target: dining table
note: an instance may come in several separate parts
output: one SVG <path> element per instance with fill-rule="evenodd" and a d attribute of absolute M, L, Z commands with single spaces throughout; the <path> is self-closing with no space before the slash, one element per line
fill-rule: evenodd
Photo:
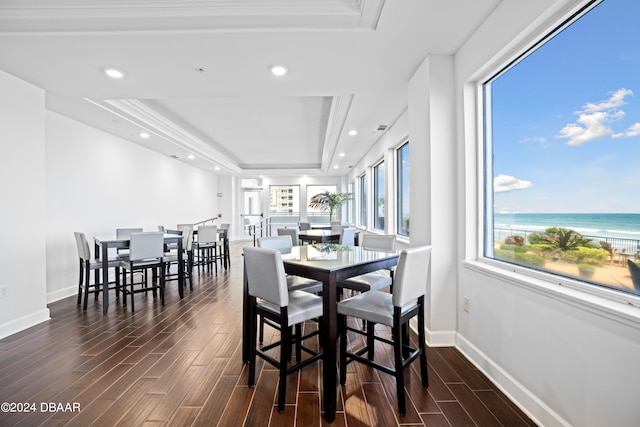
<path fill-rule="evenodd" d="M 337 283 L 348 278 L 375 271 L 392 267 L 398 263 L 399 251 L 383 251 L 366 249 L 359 246 L 346 246 L 330 243 L 322 243 L 293 247 L 290 253 L 281 254 L 286 273 L 321 281 L 323 285 L 322 295 L 323 303 L 322 333 L 323 371 L 323 396 L 325 419 L 331 423 L 335 418 L 337 403 L 338 370 L 337 343 L 338 338 L 337 321 L 337 308 L 338 296 Z M 248 362 L 251 342 L 247 325 L 249 324 L 248 287 L 245 268 L 244 282 L 243 327 L 243 345 L 242 352 L 243 362 Z"/>
<path fill-rule="evenodd" d="M 107 315 L 109 304 L 109 293 L 108 272 L 109 248 L 121 249 L 130 247 L 130 237 L 123 238 L 105 237 L 94 237 L 95 254 L 100 254 L 100 258 L 102 263 L 102 283 L 103 289 L 102 293 L 103 303 L 103 314 Z M 164 233 L 164 244 L 177 244 L 178 265 L 183 265 L 182 235 L 174 232 Z M 178 268 L 178 285 L 179 295 L 181 299 L 184 297 L 184 272 L 182 268 Z"/>
<path fill-rule="evenodd" d="M 341 231 L 336 230 L 312 229 L 308 230 L 300 231 L 298 235 L 299 239 L 304 243 L 338 243 L 340 239 Z M 355 236 L 356 246 L 358 243 L 359 233 L 356 231 Z"/>

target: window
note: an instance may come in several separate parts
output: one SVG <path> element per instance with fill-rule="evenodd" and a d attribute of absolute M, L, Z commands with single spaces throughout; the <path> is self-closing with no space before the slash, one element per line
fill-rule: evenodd
<path fill-rule="evenodd" d="M 410 223 L 409 204 L 410 191 L 409 186 L 409 143 L 405 142 L 401 147 L 396 150 L 397 172 L 397 234 L 409 237 L 409 227 Z"/>
<path fill-rule="evenodd" d="M 596 285 L 632 293 L 640 293 L 640 284 L 632 284 L 627 262 L 640 262 L 640 209 L 638 161 L 640 157 L 640 72 L 640 27 L 635 23 L 640 13 L 640 3 L 635 0 L 609 0 L 590 4 L 543 40 L 484 84 L 486 145 L 485 226 L 485 256 Z"/>
<path fill-rule="evenodd" d="M 320 210 L 309 207 L 310 199 L 316 195 L 325 192 L 336 193 L 337 189 L 336 185 L 307 185 L 307 199 L 306 203 L 307 207 L 307 213 L 308 221 L 312 223 L 329 223 L 329 211 L 324 212 Z"/>
<path fill-rule="evenodd" d="M 373 182 L 374 186 L 373 191 L 373 205 L 372 209 L 373 213 L 373 228 L 380 230 L 385 230 L 385 181 L 384 160 L 373 167 Z"/>
<path fill-rule="evenodd" d="M 359 224 L 360 225 L 366 228 L 367 224 L 367 200 L 366 179 L 366 175 L 363 175 L 358 178 L 359 182 L 360 207 Z"/>
<path fill-rule="evenodd" d="M 299 186 L 270 186 L 270 216 L 274 222 L 287 222 L 292 221 L 296 222 L 299 220 L 295 218 L 287 218 L 293 216 L 298 217 L 299 208 Z"/>
<path fill-rule="evenodd" d="M 351 181 L 349 184 L 349 194 L 351 195 L 347 205 L 348 214 L 347 212 L 347 220 L 350 224 L 354 224 L 355 222 L 355 181 Z"/>

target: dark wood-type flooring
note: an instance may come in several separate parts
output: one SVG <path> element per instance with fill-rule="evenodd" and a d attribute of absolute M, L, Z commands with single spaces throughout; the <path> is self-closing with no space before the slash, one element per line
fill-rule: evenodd
<path fill-rule="evenodd" d="M 50 304 L 51 320 L 0 341 L 0 402 L 14 402 L 12 409 L 28 409 L 34 412 L 0 412 L 0 426 L 242 426 L 316 426 L 328 424 L 323 418 L 321 396 L 322 363 L 313 364 L 288 380 L 286 409 L 281 415 L 275 406 L 278 375 L 273 367 L 260 363 L 257 386 L 248 388 L 246 366 L 241 363 L 242 264 L 241 242 L 232 242 L 232 267 L 228 270 L 220 269 L 217 275 L 208 272 L 194 275 L 194 291 L 186 290 L 184 300 L 178 299 L 176 282 L 169 283 L 164 307 L 150 295 L 136 295 L 136 313 L 113 298 L 108 315 L 102 316 L 101 303 L 90 296 L 89 309 L 84 313 L 73 297 Z M 355 363 L 349 365 L 347 383 L 339 395 L 335 426 L 383 426 L 406 425 L 446 426 L 530 426 L 535 425 L 466 359 L 455 348 L 428 348 L 430 388 L 422 389 L 416 363 L 411 364 L 406 387 L 408 394 L 407 415 L 397 414 L 394 378 Z M 390 350 L 380 346 L 377 355 L 391 357 Z M 267 329 L 268 340 L 277 336 L 276 331 Z"/>

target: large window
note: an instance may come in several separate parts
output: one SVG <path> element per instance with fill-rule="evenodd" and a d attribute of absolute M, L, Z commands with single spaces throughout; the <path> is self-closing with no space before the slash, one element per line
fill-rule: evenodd
<path fill-rule="evenodd" d="M 351 181 L 349 184 L 349 190 L 350 198 L 347 205 L 348 207 L 347 221 L 351 224 L 355 224 L 355 181 Z"/>
<path fill-rule="evenodd" d="M 299 220 L 299 208 L 300 204 L 299 191 L 299 186 L 294 185 L 292 186 L 270 186 L 270 211 L 269 213 L 272 223 L 284 224 L 293 223 L 297 223 Z"/>
<path fill-rule="evenodd" d="M 372 201 L 373 205 L 372 209 L 373 213 L 373 228 L 380 230 L 384 230 L 385 226 L 385 177 L 384 160 L 373 167 L 373 199 Z"/>
<path fill-rule="evenodd" d="M 410 215 L 409 206 L 410 189 L 409 186 L 409 142 L 405 142 L 401 147 L 396 150 L 397 172 L 397 234 L 405 236 L 409 236 Z"/>
<path fill-rule="evenodd" d="M 336 185 L 307 185 L 307 198 L 306 202 L 307 210 L 307 217 L 309 222 L 314 223 L 329 223 L 329 212 L 314 208 L 309 207 L 309 205 L 311 198 L 318 194 L 326 192 L 336 193 L 337 189 Z"/>
<path fill-rule="evenodd" d="M 366 174 L 362 174 L 358 179 L 359 193 L 359 221 L 358 225 L 365 227 L 367 226 L 367 197 L 366 178 Z"/>
<path fill-rule="evenodd" d="M 607 0 L 593 3 L 484 84 L 486 111 L 486 151 L 485 256 L 597 285 L 633 293 L 640 293 L 640 284 L 632 282 L 628 262 L 640 263 L 640 78 L 640 26 L 636 24 L 640 13 L 640 3 L 636 0 Z"/>

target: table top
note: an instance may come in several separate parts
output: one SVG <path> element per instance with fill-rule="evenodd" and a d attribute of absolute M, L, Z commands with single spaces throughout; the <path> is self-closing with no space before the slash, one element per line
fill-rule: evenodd
<path fill-rule="evenodd" d="M 314 229 L 310 230 L 304 230 L 299 232 L 299 235 L 306 236 L 314 237 L 318 237 L 336 235 L 340 235 L 340 231 L 336 231 L 320 229 Z"/>
<path fill-rule="evenodd" d="M 94 237 L 94 241 L 98 244 L 107 243 L 125 243 L 130 241 L 130 238 L 121 238 L 119 239 L 113 236 L 108 237 Z M 173 240 L 178 241 L 182 236 L 178 234 L 164 233 L 164 240 L 169 241 Z"/>
<path fill-rule="evenodd" d="M 399 255 L 399 251 L 382 251 L 366 249 L 359 246 L 346 246 L 328 243 L 317 244 L 298 246 L 294 246 L 289 254 L 282 254 L 282 259 L 285 264 L 298 265 L 320 270 L 331 271 L 338 270 L 347 267 L 355 266 L 385 260 L 397 259 Z"/>

